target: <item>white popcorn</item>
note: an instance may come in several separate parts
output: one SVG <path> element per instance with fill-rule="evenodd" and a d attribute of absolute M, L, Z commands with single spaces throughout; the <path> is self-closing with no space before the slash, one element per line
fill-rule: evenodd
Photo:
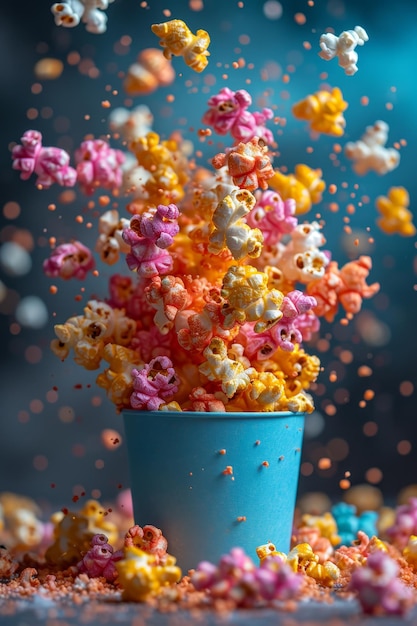
<path fill-rule="evenodd" d="M 362 46 L 369 38 L 365 30 L 359 26 L 355 26 L 354 30 L 343 31 L 338 37 L 331 33 L 325 33 L 320 36 L 320 49 L 319 56 L 325 60 L 331 60 L 338 56 L 339 65 L 345 70 L 346 75 L 352 75 L 356 73 L 358 69 L 357 65 L 358 55 L 355 49 L 358 45 Z"/>
<path fill-rule="evenodd" d="M 381 175 L 388 173 L 397 167 L 400 161 L 400 152 L 393 148 L 386 148 L 385 146 L 388 136 L 389 127 L 386 122 L 379 120 L 372 126 L 366 127 L 366 131 L 361 138 L 361 139 L 355 142 L 348 142 L 345 146 L 345 155 L 353 161 L 353 169 L 359 175 L 365 175 L 368 171 L 372 170 Z"/>

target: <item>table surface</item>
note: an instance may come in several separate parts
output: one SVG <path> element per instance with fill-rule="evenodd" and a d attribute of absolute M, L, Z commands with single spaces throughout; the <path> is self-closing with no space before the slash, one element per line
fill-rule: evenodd
<path fill-rule="evenodd" d="M 0 624 L 7 626 L 55 626 L 86 625 L 91 626 L 108 624 L 114 626 L 124 625 L 139 626 L 180 626 L 184 624 L 192 624 L 198 626 L 240 625 L 245 626 L 297 626 L 301 623 L 305 626 L 344 626 L 348 623 L 352 626 L 400 626 L 417 624 L 417 607 L 405 617 L 390 616 L 376 617 L 363 615 L 356 600 L 343 600 L 335 599 L 334 603 L 328 604 L 310 601 L 300 602 L 294 612 L 288 612 L 272 609 L 244 609 L 221 615 L 209 610 L 201 610 L 189 612 L 178 610 L 167 613 L 162 613 L 145 604 L 108 601 L 87 601 L 83 604 L 77 605 L 54 601 L 35 594 L 32 598 L 17 600 L 0 598 Z"/>

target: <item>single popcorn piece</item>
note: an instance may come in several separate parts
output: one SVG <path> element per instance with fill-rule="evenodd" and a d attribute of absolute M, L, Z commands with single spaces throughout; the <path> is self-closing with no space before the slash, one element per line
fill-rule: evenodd
<path fill-rule="evenodd" d="M 339 137 L 343 135 L 346 122 L 343 113 L 349 105 L 343 99 L 343 94 L 339 88 L 335 87 L 331 91 L 323 90 L 317 92 L 296 103 L 292 107 L 292 112 L 297 119 L 308 121 L 311 130 L 320 133 L 327 134 Z"/>
<path fill-rule="evenodd" d="M 179 567 L 177 566 L 175 557 L 168 555 L 164 565 L 157 565 L 155 558 L 152 554 L 148 554 L 142 550 L 133 546 L 124 549 L 124 557 L 115 564 L 118 572 L 118 580 L 122 590 L 122 601 L 143 602 L 150 598 L 158 595 L 163 588 L 175 584 L 181 579 L 182 573 Z"/>
<path fill-rule="evenodd" d="M 355 74 L 358 69 L 357 65 L 358 55 L 355 49 L 358 46 L 363 46 L 369 39 L 365 30 L 359 26 L 355 26 L 354 30 L 343 31 L 338 37 L 331 33 L 325 33 L 320 36 L 320 49 L 319 56 L 325 60 L 331 60 L 337 57 L 340 66 L 345 70 L 345 74 L 350 76 Z"/>
<path fill-rule="evenodd" d="M 146 525 L 142 527 L 138 525 L 134 525 L 125 533 L 124 544 L 125 548 L 134 547 L 139 549 L 154 557 L 156 566 L 157 565 L 165 564 L 170 555 L 167 553 L 168 543 L 161 530 L 152 525 Z"/>
<path fill-rule="evenodd" d="M 385 148 L 388 137 L 389 127 L 387 123 L 379 119 L 371 126 L 366 127 L 366 131 L 359 141 L 346 143 L 344 150 L 346 157 L 353 161 L 353 169 L 359 175 L 365 175 L 371 170 L 375 171 L 378 175 L 383 175 L 398 167 L 400 160 L 400 152 L 394 148 Z"/>
<path fill-rule="evenodd" d="M 273 135 L 271 131 L 264 126 L 266 121 L 273 118 L 273 111 L 269 108 L 263 108 L 261 112 L 251 112 L 247 110 L 252 103 L 252 98 L 246 90 L 241 89 L 234 92 L 226 86 L 220 90 L 218 94 L 211 96 L 208 102 L 209 109 L 204 114 L 202 120 L 203 124 L 213 127 L 214 131 L 220 135 L 224 135 L 230 132 L 231 136 L 238 142 L 246 142 L 257 136 L 268 144 L 273 144 Z"/>
<path fill-rule="evenodd" d="M 266 190 L 268 186 L 267 180 L 275 174 L 269 157 L 267 153 L 268 149 L 264 142 L 257 135 L 248 142 L 241 142 L 231 149 L 226 153 L 218 153 L 212 160 L 212 164 L 215 169 L 220 169 L 227 165 L 229 175 L 231 176 L 234 184 L 240 188 L 253 191 L 259 188 Z"/>
<path fill-rule="evenodd" d="M 42 144 L 42 135 L 39 131 L 31 130 L 27 130 L 21 138 L 21 144 L 15 145 L 12 150 L 12 168 L 21 172 L 20 178 L 27 181 L 33 173 L 37 175 L 36 185 L 43 189 L 47 189 L 54 183 L 67 187 L 73 187 L 77 180 L 77 171 L 69 165 L 70 158 L 67 152 L 59 148 L 53 147 L 44 147 Z"/>
<path fill-rule="evenodd" d="M 48 259 L 45 259 L 43 263 L 43 270 L 46 276 L 53 278 L 61 278 L 64 280 L 69 280 L 73 278 L 80 280 L 84 280 L 89 272 L 95 269 L 95 261 L 93 256 L 91 250 L 78 241 L 59 245 L 52 251 Z"/>
<path fill-rule="evenodd" d="M 235 260 L 240 260 L 246 257 L 255 258 L 261 254 L 263 238 L 262 232 L 257 228 L 252 228 L 245 223 L 243 219 L 251 210 L 254 206 L 256 202 L 255 198 L 251 192 L 246 189 L 239 189 L 231 192 L 220 201 L 212 216 L 212 221 L 214 229 L 209 238 L 209 243 L 208 250 L 213 254 L 218 254 L 228 247 Z"/>
<path fill-rule="evenodd" d="M 208 64 L 208 57 L 210 53 L 207 50 L 210 43 L 210 36 L 205 30 L 199 29 L 194 35 L 188 27 L 182 20 L 175 19 L 167 22 L 152 25 L 151 28 L 153 33 L 160 38 L 160 44 L 163 49 L 163 53 L 166 58 L 170 59 L 174 56 L 182 56 L 186 64 L 192 69 L 197 72 L 202 72 Z"/>
<path fill-rule="evenodd" d="M 124 91 L 131 96 L 138 96 L 152 93 L 160 87 L 171 85 L 175 78 L 175 71 L 170 62 L 166 57 L 161 49 L 154 48 L 146 48 L 139 53 L 135 63 L 128 68 L 123 84 Z"/>
<path fill-rule="evenodd" d="M 141 104 L 132 109 L 128 109 L 124 107 L 117 107 L 112 110 L 108 118 L 108 122 L 110 130 L 121 139 L 129 143 L 134 141 L 152 131 L 154 118 L 152 113 L 147 105 Z"/>
<path fill-rule="evenodd" d="M 298 224 L 290 234 L 290 238 L 287 244 L 281 248 L 275 260 L 276 263 L 284 274 L 287 280 L 307 284 L 316 279 L 320 279 L 324 276 L 326 267 L 329 262 L 329 255 L 324 251 L 319 250 L 319 247 L 323 246 L 326 241 L 321 231 L 321 226 L 318 222 L 314 221 L 310 223 Z"/>
<path fill-rule="evenodd" d="M 171 361 L 166 355 L 153 359 L 141 369 L 132 369 L 133 387 L 133 391 L 130 399 L 131 407 L 138 410 L 148 410 L 153 411 L 158 410 L 160 405 L 164 403 L 168 398 L 172 398 L 178 390 L 179 380 L 172 365 Z"/>
<path fill-rule="evenodd" d="M 152 307 L 157 311 L 154 317 L 154 321 L 162 335 L 167 334 L 172 327 L 179 312 L 186 308 L 191 302 L 191 298 L 181 278 L 169 275 L 161 278 L 160 276 L 154 276 L 145 290 L 147 300 Z"/>
<path fill-rule="evenodd" d="M 123 558 L 124 554 L 122 550 L 114 551 L 114 549 L 108 542 L 108 538 L 103 534 L 95 534 L 92 539 L 90 548 L 76 567 L 80 573 L 86 573 L 90 578 L 100 577 L 104 577 L 107 581 L 112 582 L 117 578 L 118 574 L 115 563 Z"/>
<path fill-rule="evenodd" d="M 313 204 L 321 203 L 322 198 L 322 194 L 326 187 L 325 183 L 322 179 L 322 169 L 313 169 L 304 164 L 297 164 L 293 174 L 284 174 L 278 170 L 275 170 L 273 176 L 268 180 L 268 184 L 271 189 L 278 192 L 284 202 L 295 201 L 295 215 L 307 213 L 311 208 Z"/>
<path fill-rule="evenodd" d="M 283 314 L 280 309 L 285 295 L 278 290 L 268 288 L 268 277 L 266 273 L 262 272 L 251 266 L 234 266 L 230 267 L 224 276 L 221 294 L 226 301 L 222 309 L 225 319 L 225 328 L 232 328 L 236 323 L 241 324 L 245 322 L 256 322 L 254 328 L 255 332 L 262 332 L 274 325 L 282 318 Z"/>
<path fill-rule="evenodd" d="M 297 225 L 298 221 L 295 216 L 296 206 L 296 201 L 292 198 L 283 200 L 278 192 L 269 189 L 262 192 L 260 196 L 257 200 L 254 209 L 247 215 L 246 220 L 247 224 L 252 228 L 259 228 L 262 233 L 265 245 L 270 246 L 276 245 L 281 239 L 283 235 L 289 234 Z"/>
<path fill-rule="evenodd" d="M 205 360 L 199 367 L 199 371 L 211 381 L 221 382 L 221 388 L 228 398 L 232 398 L 237 393 L 244 390 L 250 384 L 250 378 L 249 374 L 241 363 L 228 357 L 226 345 L 220 337 L 214 337 L 203 353 Z"/>
<path fill-rule="evenodd" d="M 86 25 L 86 30 L 91 33 L 96 34 L 104 33 L 107 29 L 107 16 L 104 12 L 114 0 L 67 0 L 64 2 L 56 3 L 51 6 L 51 10 L 54 16 L 56 25 L 71 28 L 77 26 L 81 21 Z"/>
<path fill-rule="evenodd" d="M 375 202 L 376 207 L 380 215 L 376 222 L 380 229 L 387 234 L 397 234 L 408 237 L 416 235 L 416 228 L 413 223 L 413 212 L 409 209 L 410 199 L 407 190 L 403 187 L 391 187 L 388 192 L 388 196 L 378 196 Z"/>
<path fill-rule="evenodd" d="M 101 260 L 108 265 L 113 265 L 118 262 L 121 254 L 127 254 L 130 250 L 129 246 L 125 243 L 122 236 L 123 230 L 129 226 L 129 221 L 127 218 L 119 217 L 119 212 L 115 209 L 111 209 L 99 217 L 99 236 L 96 242 L 95 251 L 99 253 Z"/>
<path fill-rule="evenodd" d="M 99 139 L 83 141 L 74 154 L 77 171 L 77 180 L 83 192 L 87 195 L 91 195 L 100 187 L 111 190 L 120 186 L 122 182 L 122 171 L 121 167 L 125 160 L 124 153 L 120 150 L 111 148 L 106 141 Z"/>

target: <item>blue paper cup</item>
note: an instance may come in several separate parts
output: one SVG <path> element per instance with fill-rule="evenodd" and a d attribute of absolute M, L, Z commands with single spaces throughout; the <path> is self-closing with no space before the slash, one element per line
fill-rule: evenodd
<path fill-rule="evenodd" d="M 128 410 L 123 412 L 130 471 L 135 522 L 141 526 L 151 524 L 161 529 L 168 542 L 168 551 L 175 556 L 184 573 L 204 560 L 215 562 L 233 547 L 240 546 L 256 561 L 256 547 L 267 542 L 273 542 L 279 551 L 289 551 L 298 482 L 304 423 L 304 413 L 258 413 L 152 412 Z"/>

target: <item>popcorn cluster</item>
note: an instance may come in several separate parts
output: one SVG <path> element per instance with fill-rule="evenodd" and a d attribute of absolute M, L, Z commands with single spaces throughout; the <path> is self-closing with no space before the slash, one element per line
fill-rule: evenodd
<path fill-rule="evenodd" d="M 326 187 L 321 170 L 299 163 L 292 174 L 284 174 L 274 163 L 274 134 L 267 124 L 273 121 L 273 109 L 251 110 L 252 98 L 247 90 L 224 87 L 209 99 L 201 119 L 206 133 L 228 136 L 231 144 L 211 158 L 212 169 L 195 164 L 178 133 L 165 141 L 152 129 L 153 115 L 146 107 L 116 110 L 109 116 L 109 128 L 127 145 L 129 152 L 111 147 L 108 140 L 87 138 L 74 152 L 75 168 L 69 166 L 70 156 L 59 148 L 43 148 L 38 131 L 27 131 L 12 151 L 13 165 L 25 179 L 35 172 L 39 188 L 53 184 L 77 186 L 87 198 L 100 189 L 127 197 L 127 217 L 114 208 L 100 215 L 95 250 L 104 264 L 115 266 L 123 256 L 132 277 L 115 272 L 110 279 L 108 298 L 89 300 L 83 313 L 56 325 L 52 350 L 62 360 L 73 354 L 76 362 L 91 371 L 105 366 L 96 379 L 118 409 L 233 411 L 313 411 L 314 405 L 309 390 L 320 372 L 320 359 L 305 352 L 305 344 L 320 331 L 320 317 L 332 323 L 341 309 L 349 319 L 360 311 L 363 299 L 377 294 L 380 284 L 368 282 L 372 267 L 371 257 L 363 255 L 341 267 L 327 248 L 322 223 L 302 218 L 320 200 Z M 128 93 L 147 93 L 173 80 L 171 56 L 182 56 L 189 67 L 200 73 L 208 63 L 209 34 L 201 29 L 194 35 L 182 20 L 175 19 L 151 26 L 163 50 L 147 48 L 139 54 L 136 66 L 127 73 L 125 88 Z M 296 118 L 308 121 L 312 131 L 341 137 L 346 124 L 343 114 L 348 105 L 337 87 L 308 96 L 291 107 Z M 346 144 L 345 152 L 361 175 L 374 168 L 381 175 L 399 165 L 399 152 L 385 148 L 389 126 L 378 120 L 358 142 Z M 82 280 L 97 267 L 93 252 L 77 240 L 58 245 L 43 263 L 47 277 Z M 352 48 L 368 40 L 365 31 L 358 27 L 337 37 L 328 33 L 320 37 L 321 57 L 329 59 L 336 55 L 348 74 L 353 74 L 357 57 Z M 384 229 L 410 234 L 412 227 L 405 208 L 392 207 L 395 218 L 387 214 L 396 199 L 379 201 Z M 65 3 L 54 7 L 62 16 L 68 10 Z M 89 3 L 83 2 L 85 10 L 95 11 Z M 399 204 L 408 201 L 397 192 Z"/>

